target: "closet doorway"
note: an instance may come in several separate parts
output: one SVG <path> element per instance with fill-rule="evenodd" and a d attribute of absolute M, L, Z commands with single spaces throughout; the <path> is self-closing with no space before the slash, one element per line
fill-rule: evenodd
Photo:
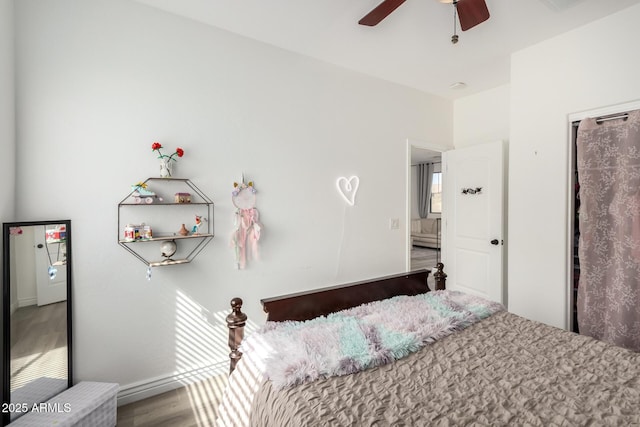
<path fill-rule="evenodd" d="M 568 311 L 567 322 L 569 330 L 635 350 L 640 349 L 637 327 L 638 314 L 637 307 L 640 298 L 640 284 L 638 254 L 640 238 L 640 194 L 638 190 L 640 183 L 638 150 L 640 146 L 640 101 L 570 115 L 569 219 Z"/>

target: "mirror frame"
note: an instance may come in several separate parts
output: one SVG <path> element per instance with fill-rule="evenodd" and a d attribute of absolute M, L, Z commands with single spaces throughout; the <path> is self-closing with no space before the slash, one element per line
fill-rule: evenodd
<path fill-rule="evenodd" d="M 11 412 L 4 410 L 11 401 L 10 397 L 11 393 L 10 387 L 11 381 L 11 344 L 10 287 L 11 280 L 10 269 L 10 229 L 14 227 L 42 226 L 62 224 L 66 225 L 66 237 L 67 241 L 66 256 L 67 279 L 66 283 L 67 291 L 67 360 L 68 388 L 73 387 L 73 370 L 72 345 L 73 341 L 72 332 L 72 257 L 71 220 L 44 221 L 3 222 L 3 273 L 2 296 L 2 360 L 3 364 L 2 375 L 2 426 L 9 425 Z"/>

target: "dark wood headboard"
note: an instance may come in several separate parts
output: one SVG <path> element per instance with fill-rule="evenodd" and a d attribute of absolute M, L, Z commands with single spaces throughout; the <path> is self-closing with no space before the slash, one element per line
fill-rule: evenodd
<path fill-rule="evenodd" d="M 307 320 L 367 303 L 385 299 L 399 295 L 415 295 L 430 291 L 427 284 L 428 270 L 416 271 L 334 286 L 269 298 L 260 300 L 269 321 L 282 321 L 289 320 L 300 321 Z"/>
<path fill-rule="evenodd" d="M 303 321 L 367 303 L 385 299 L 400 295 L 406 295 L 410 296 L 428 292 L 427 279 L 430 271 L 425 269 L 367 280 L 291 294 L 261 300 L 268 321 L 283 321 L 288 320 Z M 241 310 L 243 301 L 239 298 L 234 298 L 231 303 L 233 312 L 227 316 L 227 322 L 229 329 L 229 340 L 231 367 L 232 372 L 242 355 L 238 348 L 241 342 L 247 317 Z M 445 290 L 446 275 L 443 270 L 444 264 L 438 263 L 434 278 L 436 290 Z"/>

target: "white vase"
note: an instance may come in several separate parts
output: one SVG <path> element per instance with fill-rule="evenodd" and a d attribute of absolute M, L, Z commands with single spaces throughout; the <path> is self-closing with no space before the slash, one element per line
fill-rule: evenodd
<path fill-rule="evenodd" d="M 160 161 L 160 177 L 163 178 L 168 178 L 172 176 L 172 161 L 168 157 L 164 157 L 159 159 Z"/>

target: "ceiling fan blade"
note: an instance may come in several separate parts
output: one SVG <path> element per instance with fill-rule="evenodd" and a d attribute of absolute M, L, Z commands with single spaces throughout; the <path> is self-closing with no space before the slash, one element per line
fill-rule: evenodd
<path fill-rule="evenodd" d="M 459 0 L 456 5 L 460 23 L 461 29 L 465 31 L 487 20 L 490 16 L 485 0 Z"/>
<path fill-rule="evenodd" d="M 372 26 L 376 25 L 384 19 L 402 4 L 407 0 L 385 0 L 381 3 L 358 22 L 361 25 Z"/>

